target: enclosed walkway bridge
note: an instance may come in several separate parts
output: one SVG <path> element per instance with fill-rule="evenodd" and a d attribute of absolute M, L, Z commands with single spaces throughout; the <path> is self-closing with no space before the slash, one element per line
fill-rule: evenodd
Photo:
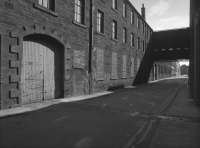
<path fill-rule="evenodd" d="M 168 61 L 182 59 L 189 59 L 190 57 L 190 28 L 180 28 L 182 29 L 168 30 L 156 32 L 153 33 L 145 54 L 142 61 L 138 72 L 135 79 L 134 84 L 135 85 L 146 83 L 148 82 L 149 76 L 154 63 L 160 61 Z"/>

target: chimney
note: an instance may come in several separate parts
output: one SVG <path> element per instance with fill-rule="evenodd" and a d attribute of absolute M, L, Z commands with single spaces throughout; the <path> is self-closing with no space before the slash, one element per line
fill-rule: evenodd
<path fill-rule="evenodd" d="M 145 21 L 146 17 L 144 4 L 142 4 L 141 13 L 141 14 Z"/>

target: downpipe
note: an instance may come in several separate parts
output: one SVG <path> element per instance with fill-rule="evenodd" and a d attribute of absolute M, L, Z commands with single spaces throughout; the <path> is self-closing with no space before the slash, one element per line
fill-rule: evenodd
<path fill-rule="evenodd" d="M 90 17 L 89 21 L 90 19 L 89 30 L 89 53 L 88 58 L 89 56 L 88 61 L 88 67 L 89 83 L 89 94 L 92 94 L 93 92 L 93 72 L 92 68 L 93 70 L 92 65 L 93 67 L 92 63 L 92 59 L 93 61 L 92 56 L 94 43 L 93 26 L 93 16 L 94 4 L 93 6 L 94 1 L 92 0 L 90 0 L 90 9 L 89 14 L 90 12 L 89 17 Z"/>

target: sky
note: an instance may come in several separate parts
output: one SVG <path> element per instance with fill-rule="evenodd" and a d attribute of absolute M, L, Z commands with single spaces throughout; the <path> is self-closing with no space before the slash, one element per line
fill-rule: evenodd
<path fill-rule="evenodd" d="M 130 0 L 138 11 L 141 12 L 141 7 L 143 2 L 144 3 L 146 10 L 146 17 L 148 24 L 152 27 L 154 31 L 161 30 L 172 29 L 177 28 L 188 27 L 189 25 L 189 0 Z"/>

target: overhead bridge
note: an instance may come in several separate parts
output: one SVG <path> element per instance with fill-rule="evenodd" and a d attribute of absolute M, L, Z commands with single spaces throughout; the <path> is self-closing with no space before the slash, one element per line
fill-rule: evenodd
<path fill-rule="evenodd" d="M 135 85 L 146 83 L 148 82 L 149 76 L 154 63 L 154 62 L 161 61 L 168 61 L 182 59 L 189 59 L 190 53 L 190 28 L 180 28 L 182 29 L 168 30 L 156 32 L 153 33 L 150 41 L 144 56 L 134 82 L 132 83 Z"/>

